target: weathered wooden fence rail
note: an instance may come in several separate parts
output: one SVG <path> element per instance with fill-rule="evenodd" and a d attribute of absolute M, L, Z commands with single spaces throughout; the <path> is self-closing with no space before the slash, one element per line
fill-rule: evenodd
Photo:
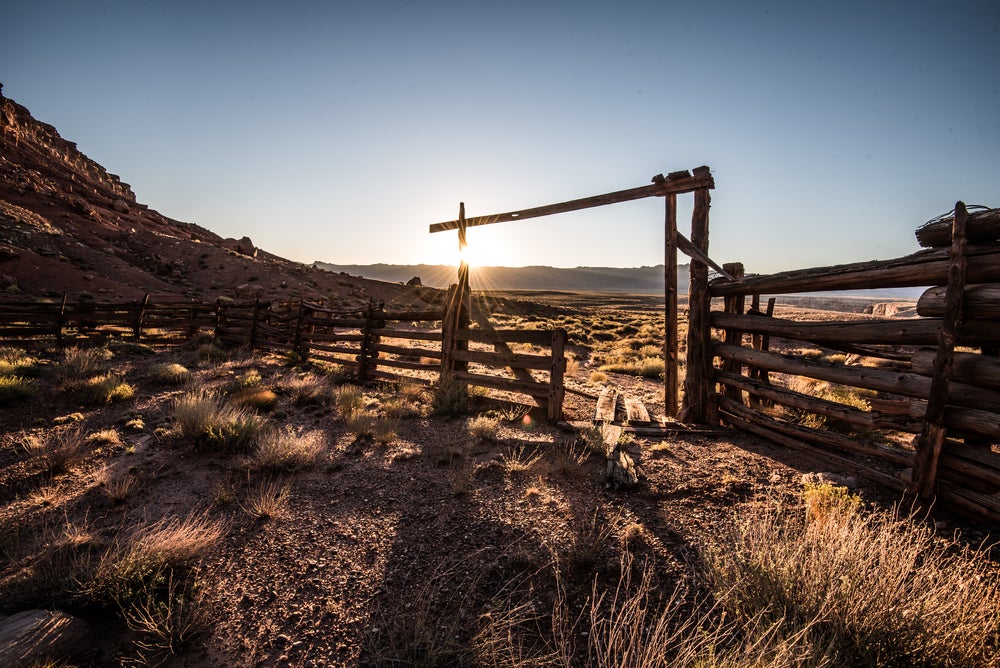
<path fill-rule="evenodd" d="M 713 342 L 708 361 L 699 368 L 689 365 L 688 374 L 702 375 L 714 389 L 704 415 L 790 446 L 804 449 L 893 488 L 904 490 L 997 522 L 1000 518 L 1000 398 L 1000 209 L 965 214 L 960 202 L 951 218 L 932 222 L 916 231 L 919 243 L 935 247 L 902 258 L 745 277 L 739 264 L 725 267 L 732 277 L 708 282 L 710 298 L 724 298 L 723 310 L 712 310 L 706 325 L 689 335 Z M 762 295 L 931 285 L 919 299 L 916 318 L 882 318 L 800 321 L 772 317 L 758 310 Z M 746 312 L 746 297 L 757 307 Z"/>
<path fill-rule="evenodd" d="M 201 332 L 210 333 L 227 345 L 296 352 L 303 359 L 344 367 L 359 382 L 375 379 L 431 385 L 443 376 L 470 385 L 530 396 L 555 420 L 562 419 L 565 330 L 531 331 L 464 328 L 452 331 L 446 339 L 441 326 L 449 314 L 442 310 L 387 310 L 380 303 L 353 309 L 336 309 L 302 300 L 237 302 L 226 300 L 208 303 L 151 300 L 148 296 L 137 302 L 101 303 L 92 301 L 0 304 L 0 340 L 17 344 L 66 345 L 117 338 L 154 343 L 180 343 Z M 510 345 L 528 345 L 538 350 L 514 353 Z"/>

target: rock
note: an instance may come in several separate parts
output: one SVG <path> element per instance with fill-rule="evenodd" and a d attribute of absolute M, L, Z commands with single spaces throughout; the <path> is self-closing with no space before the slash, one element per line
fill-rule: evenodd
<path fill-rule="evenodd" d="M 0 619 L 0 666 L 9 666 L 13 668 L 25 668 L 30 665 L 40 665 L 46 662 L 72 658 L 92 645 L 92 630 L 86 622 L 69 614 L 57 611 L 28 610 Z"/>
<path fill-rule="evenodd" d="M 245 236 L 235 243 L 232 249 L 239 253 L 251 257 L 257 257 L 258 251 L 248 236 Z"/>
<path fill-rule="evenodd" d="M 875 316 L 880 317 L 891 317 L 896 315 L 899 311 L 899 304 L 893 303 L 876 303 L 865 309 L 866 313 L 870 313 Z"/>
<path fill-rule="evenodd" d="M 0 261 L 7 261 L 19 258 L 19 254 L 15 248 L 11 246 L 3 244 L 5 245 L 0 245 Z"/>
<path fill-rule="evenodd" d="M 406 284 L 408 286 L 422 286 L 422 282 L 420 276 L 415 276 L 407 281 Z"/>
<path fill-rule="evenodd" d="M 112 204 L 112 208 L 116 211 L 123 213 L 129 213 L 130 209 L 129 205 L 125 200 L 121 199 L 116 199 Z"/>

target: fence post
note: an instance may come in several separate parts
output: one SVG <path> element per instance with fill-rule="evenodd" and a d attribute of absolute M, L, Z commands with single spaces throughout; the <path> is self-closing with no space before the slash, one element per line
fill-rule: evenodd
<path fill-rule="evenodd" d="M 369 356 L 371 352 L 370 344 L 372 323 L 372 302 L 371 301 L 365 311 L 365 322 L 362 328 L 362 332 L 361 349 L 358 358 L 358 382 L 363 383 L 367 381 L 368 377 L 368 370 Z"/>
<path fill-rule="evenodd" d="M 565 393 L 564 378 L 566 366 L 565 351 L 567 340 L 567 332 L 560 328 L 552 331 L 550 376 L 548 400 L 548 419 L 553 422 L 562 420 L 562 409 Z"/>
<path fill-rule="evenodd" d="M 687 360 L 685 382 L 685 391 L 680 418 L 682 422 L 705 423 L 717 423 L 717 414 L 714 404 L 714 394 L 710 390 L 710 381 L 712 370 L 710 313 L 711 299 L 708 288 L 708 266 L 702 260 L 692 257 L 690 264 L 689 310 Z M 708 189 L 702 188 L 694 192 L 691 243 L 707 256 L 708 246 L 710 195 Z"/>
<path fill-rule="evenodd" d="M 134 336 L 137 341 L 141 341 L 142 327 L 144 318 L 150 295 L 147 291 L 139 307 L 134 328 Z"/>
<path fill-rule="evenodd" d="M 676 194 L 671 193 L 666 196 L 665 215 L 665 308 L 664 361 L 665 365 L 664 380 L 664 405 L 666 417 L 676 417 L 678 412 L 678 390 L 679 380 L 678 357 L 678 300 L 677 259 Z"/>
<path fill-rule="evenodd" d="M 745 295 L 738 294 L 725 297 L 724 302 L 724 309 L 726 313 L 742 315 L 745 308 Z M 728 344 L 742 346 L 743 332 L 730 328 L 725 330 L 725 342 Z M 723 264 L 723 269 L 736 279 L 742 278 L 744 274 L 744 267 L 741 262 Z M 724 391 L 725 395 L 732 400 L 743 403 L 742 391 L 738 388 L 726 385 Z M 742 363 L 728 359 L 723 365 L 723 369 L 733 373 L 742 374 Z"/>
<path fill-rule="evenodd" d="M 302 333 L 304 324 L 305 310 L 304 302 L 301 298 L 299 301 L 298 313 L 294 335 L 293 346 L 293 350 L 300 356 L 300 361 L 304 362 L 308 356 L 308 346 L 303 346 L 302 339 Z M 291 310 L 291 301 L 289 301 L 289 318 Z"/>
<path fill-rule="evenodd" d="M 257 332 L 259 313 L 260 303 L 259 294 L 254 300 L 253 315 L 251 325 L 249 340 L 249 345 L 251 349 L 256 348 Z"/>
<path fill-rule="evenodd" d="M 947 433 L 946 408 L 949 383 L 953 362 L 954 350 L 962 320 L 963 298 L 967 260 L 965 251 L 967 242 L 966 235 L 967 211 L 963 202 L 959 201 L 955 207 L 944 316 L 938 338 L 938 349 L 933 363 L 931 385 L 921 433 L 917 442 L 911 488 L 921 499 L 929 499 L 936 489 L 938 464 Z"/>
<path fill-rule="evenodd" d="M 450 379 L 453 368 L 453 352 L 455 348 L 455 334 L 460 306 L 457 299 L 458 285 L 451 285 L 447 294 L 445 309 L 442 322 L 442 339 L 440 376 L 442 384 Z"/>

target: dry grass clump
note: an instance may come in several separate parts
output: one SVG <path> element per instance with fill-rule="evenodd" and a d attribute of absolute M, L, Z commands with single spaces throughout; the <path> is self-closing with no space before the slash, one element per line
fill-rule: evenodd
<path fill-rule="evenodd" d="M 113 603 L 127 611 L 136 601 L 141 601 L 148 591 L 161 585 L 167 579 L 169 569 L 190 566 L 208 549 L 216 543 L 223 533 L 223 525 L 202 513 L 192 513 L 185 517 L 166 518 L 136 530 L 127 539 L 116 541 L 101 557 L 94 571 L 92 581 L 85 586 L 88 597 L 96 602 L 108 604 Z"/>
<path fill-rule="evenodd" d="M 167 574 L 165 583 L 147 583 L 123 612 L 128 629 L 140 635 L 135 643 L 140 652 L 142 663 L 148 665 L 159 665 L 162 660 L 188 646 L 196 639 L 208 632 L 211 627 L 211 618 L 201 599 L 201 590 L 196 581 L 179 577 L 172 571 Z"/>
<path fill-rule="evenodd" d="M 275 481 L 266 481 L 259 484 L 249 491 L 244 501 L 241 505 L 245 512 L 261 520 L 277 519 L 285 516 L 288 510 L 290 495 L 290 484 L 281 484 Z"/>
<path fill-rule="evenodd" d="M 608 378 L 607 374 L 602 371 L 592 371 L 588 378 L 588 382 L 592 384 L 598 384 L 607 382 Z"/>
<path fill-rule="evenodd" d="M 801 637 L 816 653 L 828 656 L 832 665 L 992 666 L 1000 649 L 1000 577 L 984 553 L 950 545 L 935 538 L 932 529 L 909 518 L 897 519 L 884 512 L 864 513 L 845 489 L 822 484 L 807 490 L 807 515 L 776 506 L 740 518 L 735 529 L 704 551 L 707 574 L 713 588 L 720 596 L 720 603 L 735 621 L 760 616 L 784 638 Z"/>
<path fill-rule="evenodd" d="M 533 448 L 529 449 L 526 445 L 522 444 L 508 450 L 500 455 L 500 462 L 506 472 L 511 473 L 517 473 L 526 471 L 530 469 L 542 459 L 542 454 Z"/>
<path fill-rule="evenodd" d="M 362 410 L 365 404 L 364 395 L 360 387 L 349 384 L 338 387 L 334 394 L 334 404 L 339 413 L 345 417 Z"/>
<path fill-rule="evenodd" d="M 472 437 L 481 442 L 487 442 L 496 441 L 499 428 L 499 419 L 497 418 L 484 415 L 469 418 L 466 424 L 466 430 Z"/>
<path fill-rule="evenodd" d="M 140 482 L 138 477 L 130 472 L 116 473 L 110 466 L 105 466 L 97 475 L 99 483 L 105 494 L 111 502 L 117 505 L 124 503 L 138 487 Z"/>
<path fill-rule="evenodd" d="M 271 431 L 259 440 L 247 462 L 250 467 L 256 469 L 283 470 L 288 471 L 305 469 L 314 464 L 326 446 L 325 436 L 319 431 L 310 431 L 299 434 L 290 426 L 283 430 Z"/>
<path fill-rule="evenodd" d="M 397 438 L 399 429 L 399 422 L 397 418 L 386 416 L 380 416 L 375 419 L 371 429 L 371 434 L 376 443 L 383 445 L 389 445 Z"/>
<path fill-rule="evenodd" d="M 30 355 L 24 349 L 12 347 L 0 347 L 0 377 L 31 377 L 37 375 L 40 370 L 39 362 L 37 358 Z"/>
<path fill-rule="evenodd" d="M 247 409 L 229 405 L 216 395 L 204 392 L 194 392 L 185 395 L 177 399 L 174 404 L 175 420 L 175 430 L 181 437 L 194 445 L 200 447 L 233 451 L 248 451 L 268 431 L 267 421 L 262 417 Z"/>
<path fill-rule="evenodd" d="M 38 387 L 34 380 L 20 376 L 0 375 L 0 407 L 4 407 L 27 401 L 33 399 L 38 393 Z"/>
<path fill-rule="evenodd" d="M 252 387 L 247 389 L 233 393 L 229 396 L 229 400 L 238 406 L 258 411 L 269 411 L 277 404 L 278 398 L 277 394 L 273 391 L 267 388 L 259 387 Z"/>
<path fill-rule="evenodd" d="M 93 432 L 87 436 L 87 441 L 96 445 L 106 445 L 119 446 L 123 443 L 120 435 L 117 430 L 111 428 Z"/>
<path fill-rule="evenodd" d="M 24 441 L 24 447 L 36 457 L 41 458 L 46 471 L 52 474 L 62 473 L 81 463 L 89 451 L 87 439 L 79 428 L 64 428 L 49 432 L 43 437 L 32 435 L 27 436 Z"/>
<path fill-rule="evenodd" d="M 149 370 L 149 378 L 154 382 L 165 385 L 174 385 L 178 386 L 183 385 L 190 381 L 192 374 L 187 368 L 178 363 L 161 363 L 152 366 Z"/>
<path fill-rule="evenodd" d="M 56 376 L 62 381 L 82 381 L 107 372 L 108 362 L 112 359 L 113 353 L 106 348 L 81 348 L 76 346 L 67 348 L 63 352 L 63 360 L 56 366 Z"/>
<path fill-rule="evenodd" d="M 134 395 L 136 389 L 124 380 L 122 376 L 109 371 L 108 364 L 113 355 L 107 348 L 84 348 L 73 347 L 65 349 L 63 361 L 55 368 L 59 391 L 85 403 L 109 403 L 131 399 Z"/>
<path fill-rule="evenodd" d="M 281 380 L 278 386 L 290 395 L 295 405 L 308 405 L 323 404 L 329 400 L 332 389 L 330 383 L 325 377 L 309 372 L 301 374 L 289 372 Z"/>

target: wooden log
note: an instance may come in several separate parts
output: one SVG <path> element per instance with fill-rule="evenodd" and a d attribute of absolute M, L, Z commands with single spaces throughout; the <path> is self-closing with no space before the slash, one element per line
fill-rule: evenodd
<path fill-rule="evenodd" d="M 455 371 L 454 377 L 470 385 L 479 386 L 525 394 L 539 398 L 548 399 L 548 383 L 531 383 L 505 378 Z"/>
<path fill-rule="evenodd" d="M 987 436 L 1000 442 L 1000 413 L 948 405 L 944 413 L 944 422 L 950 430 Z M 909 415 L 914 419 L 922 421 L 926 420 L 927 402 L 917 401 L 910 405 Z"/>
<path fill-rule="evenodd" d="M 956 352 L 953 357 L 951 376 L 954 380 L 986 388 L 1000 389 L 1000 359 L 990 356 L 972 353 Z M 914 372 L 923 375 L 930 376 L 933 372 L 933 364 L 936 352 L 932 350 L 919 350 L 911 356 L 911 364 Z"/>
<path fill-rule="evenodd" d="M 432 341 L 442 341 L 443 336 L 441 331 L 402 330 L 386 328 L 376 328 L 371 331 L 384 338 L 408 339 Z"/>
<path fill-rule="evenodd" d="M 327 354 L 326 355 L 320 354 L 311 354 L 310 356 L 312 360 L 335 364 L 356 369 L 358 365 L 358 361 L 355 359 L 342 358 Z"/>
<path fill-rule="evenodd" d="M 456 332 L 455 337 L 459 340 L 491 344 L 502 343 L 514 343 L 529 344 L 541 346 L 548 346 L 551 342 L 551 332 L 547 330 L 512 330 L 508 329 L 474 330 L 465 329 Z"/>
<path fill-rule="evenodd" d="M 899 287 L 915 287 L 946 283 L 949 263 L 947 250 L 923 250 L 911 255 L 890 260 L 865 262 L 783 272 L 771 275 L 747 277 L 738 281 L 715 279 L 709 286 L 711 297 L 722 297 L 729 294 L 754 293 L 788 294 L 802 292 Z M 985 247 L 968 246 L 968 283 L 1000 282 L 1000 249 L 996 245 Z"/>
<path fill-rule="evenodd" d="M 456 351 L 452 354 L 457 361 L 473 362 L 492 367 L 517 367 L 523 369 L 550 370 L 552 363 L 550 355 L 534 355 L 484 351 Z"/>
<path fill-rule="evenodd" d="M 747 392 L 755 396 L 763 397 L 781 405 L 821 415 L 854 426 L 869 430 L 881 427 L 886 427 L 905 431 L 918 432 L 920 427 L 909 422 L 909 413 L 895 418 L 881 418 L 874 413 L 843 404 L 813 397 L 787 389 L 764 384 L 755 379 L 732 373 L 718 372 L 715 378 L 721 383 Z"/>
<path fill-rule="evenodd" d="M 748 332 L 814 343 L 819 345 L 846 344 L 935 345 L 942 323 L 941 319 L 918 319 L 896 320 L 873 319 L 842 321 L 796 321 L 753 314 L 737 315 L 714 311 L 711 314 L 711 326 L 722 329 L 732 327 Z M 960 328 L 958 341 L 964 345 L 976 345 L 995 340 L 1000 340 L 1000 329 L 993 323 L 966 321 Z"/>
<path fill-rule="evenodd" d="M 427 386 L 433 385 L 436 381 L 435 379 L 430 379 L 418 376 L 411 376 L 403 374 L 397 374 L 376 369 L 370 372 L 371 377 L 378 380 L 384 380 L 401 383 L 409 383 Z"/>
<path fill-rule="evenodd" d="M 932 383 L 929 378 L 917 374 L 863 367 L 854 367 L 803 359 L 767 352 L 755 351 L 719 343 L 715 348 L 716 354 L 724 359 L 732 357 L 750 365 L 777 372 L 803 376 L 854 387 L 886 392 L 920 398 L 927 398 Z M 1000 412 L 1000 392 L 992 391 L 962 383 L 951 383 L 948 398 L 950 404 L 989 411 Z"/>
<path fill-rule="evenodd" d="M 699 260 L 692 259 L 690 263 L 689 306 L 687 356 L 684 396 L 680 416 L 681 422 L 708 424 L 716 421 L 710 388 L 711 360 L 708 347 L 711 337 L 709 316 L 710 310 L 710 300 L 707 265 Z M 692 218 L 691 242 L 707 255 L 709 247 L 709 220 L 710 196 L 707 190 L 698 190 L 695 194 Z M 745 291 L 733 291 L 737 294 Z"/>
<path fill-rule="evenodd" d="M 966 223 L 967 233 L 967 238 L 970 243 L 995 242 L 1000 240 L 1000 209 L 989 209 L 968 214 Z M 950 247 L 952 240 L 952 228 L 955 216 L 953 215 L 927 223 L 916 230 L 915 235 L 920 246 L 925 247 Z"/>
<path fill-rule="evenodd" d="M 1000 284 L 994 283 L 966 285 L 963 295 L 963 318 L 990 320 L 1000 320 Z M 945 312 L 945 303 L 947 287 L 937 286 L 928 289 L 922 294 L 917 303 L 917 311 L 920 316 L 927 317 L 942 317 Z"/>
<path fill-rule="evenodd" d="M 714 188 L 714 183 L 708 167 L 696 169 L 694 176 L 668 179 L 663 182 L 650 185 L 533 208 L 491 215 L 474 217 L 466 219 L 466 225 L 470 227 L 523 220 L 539 217 L 650 197 L 697 191 L 701 189 Z M 458 229 L 459 220 L 454 220 L 430 225 L 428 230 L 432 233 Z"/>
<path fill-rule="evenodd" d="M 442 320 L 444 316 L 444 312 L 439 309 L 435 310 L 403 311 L 388 311 L 383 314 L 383 318 L 388 321 L 419 322 L 429 321 L 430 322 L 436 322 Z"/>
<path fill-rule="evenodd" d="M 665 366 L 664 379 L 664 414 L 668 417 L 676 417 L 678 412 L 679 367 L 678 360 L 679 337 L 678 328 L 677 229 L 677 203 L 675 194 L 668 194 L 665 198 L 665 326 L 664 353 Z"/>
<path fill-rule="evenodd" d="M 356 348 L 337 346 L 333 346 L 309 342 L 308 344 L 307 344 L 311 351 L 315 350 L 334 353 L 357 356 L 361 352 L 360 347 Z"/>
<path fill-rule="evenodd" d="M 421 371 L 439 371 L 440 367 L 440 363 L 428 363 L 414 362 L 390 358 L 385 358 L 381 357 L 379 358 L 370 360 L 371 365 L 379 367 L 388 367 Z"/>
<path fill-rule="evenodd" d="M 419 348 L 415 348 L 391 345 L 383 343 L 380 343 L 373 347 L 377 351 L 395 355 L 406 356 L 413 356 L 437 359 L 441 359 L 441 352 L 438 350 Z"/>
<path fill-rule="evenodd" d="M 964 487 L 989 494 L 996 493 L 1000 488 L 1000 473 L 997 469 L 986 467 L 974 462 L 956 455 L 953 450 L 946 448 L 942 453 L 939 465 L 939 475 L 941 480 L 949 480 Z"/>
<path fill-rule="evenodd" d="M 947 481 L 940 481 L 937 492 L 937 499 L 950 509 L 957 510 L 980 521 L 984 520 L 994 522 L 1000 521 L 1000 500 L 977 493 Z"/>
<path fill-rule="evenodd" d="M 317 343 L 342 342 L 361 342 L 364 338 L 364 334 L 338 334 L 315 333 L 311 334 L 304 334 L 302 339 L 306 344 Z"/>
<path fill-rule="evenodd" d="M 616 410 L 619 394 L 618 388 L 606 386 L 602 389 L 596 404 L 594 422 L 614 422 L 616 417 Z"/>
<path fill-rule="evenodd" d="M 949 271 L 945 311 L 936 354 L 934 360 L 923 430 L 916 444 L 917 454 L 914 461 L 914 470 L 911 488 L 921 499 L 931 499 L 936 489 L 938 464 L 947 433 L 946 414 L 954 350 L 958 337 L 958 329 L 962 318 L 963 296 L 966 281 L 967 261 L 965 253 L 967 216 L 965 206 L 962 202 L 956 202 L 952 233 L 951 261 Z"/>
<path fill-rule="evenodd" d="M 905 490 L 907 484 L 899 478 L 830 451 L 830 434 L 782 423 L 719 395 L 720 418 L 725 422 L 742 430 L 754 433 L 776 443 L 802 451 L 836 465 L 845 470 L 854 472 L 884 486 L 901 491 Z M 879 446 L 869 453 L 859 449 L 853 451 L 879 458 L 884 457 L 883 446 Z M 863 447 L 861 443 L 852 442 L 847 438 L 846 445 Z M 843 443 L 831 447 L 843 447 Z"/>

